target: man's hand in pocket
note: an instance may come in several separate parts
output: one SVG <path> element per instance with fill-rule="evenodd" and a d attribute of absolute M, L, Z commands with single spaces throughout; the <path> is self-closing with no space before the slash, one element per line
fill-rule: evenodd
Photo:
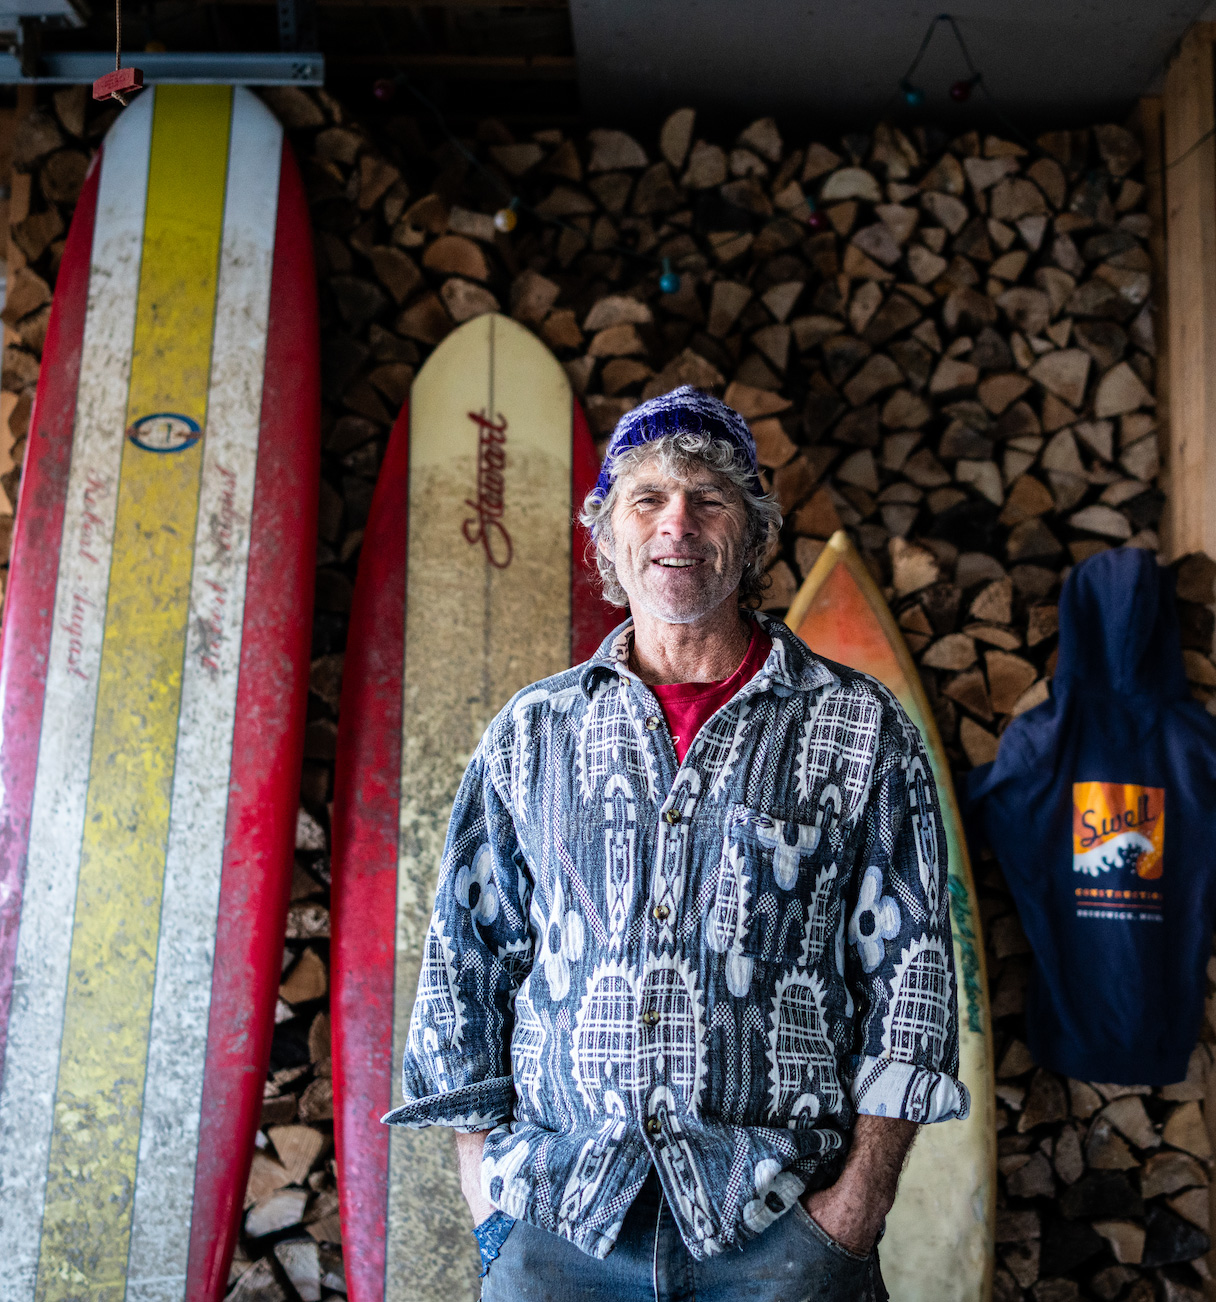
<path fill-rule="evenodd" d="M 825 1233 L 851 1252 L 865 1255 L 872 1251 L 895 1197 L 899 1176 L 917 1130 L 915 1123 L 897 1119 L 863 1115 L 858 1117 L 846 1163 L 835 1185 L 807 1194 L 802 1200 L 803 1207 Z"/>

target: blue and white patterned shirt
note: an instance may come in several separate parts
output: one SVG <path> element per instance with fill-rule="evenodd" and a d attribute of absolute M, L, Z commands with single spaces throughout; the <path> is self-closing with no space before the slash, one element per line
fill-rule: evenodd
<path fill-rule="evenodd" d="M 758 615 L 774 645 L 761 671 L 702 727 L 680 766 L 655 696 L 628 667 L 632 625 L 614 631 L 591 661 L 523 690 L 492 721 L 469 766 L 455 801 L 404 1059 L 404 1104 L 384 1119 L 395 1125 L 488 1129 L 482 1170 L 485 1195 L 506 1213 L 562 1235 L 593 1256 L 606 1257 L 652 1164 L 690 1252 L 700 1259 L 761 1233 L 805 1190 L 836 1179 L 857 1113 L 928 1122 L 966 1116 L 970 1102 L 958 1074 L 958 1030 L 944 838 L 936 790 L 920 734 L 890 692 L 867 676 L 816 657 L 785 626 Z"/>

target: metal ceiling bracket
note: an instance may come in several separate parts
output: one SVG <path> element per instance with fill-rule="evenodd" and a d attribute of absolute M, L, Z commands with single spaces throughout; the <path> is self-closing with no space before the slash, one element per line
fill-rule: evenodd
<path fill-rule="evenodd" d="M 193 53 L 181 52 L 153 53 L 140 51 L 138 60 L 146 86 L 159 83 L 323 86 L 325 73 L 325 57 L 320 52 L 218 53 Z M 28 73 L 18 53 L 0 53 L 0 84 L 90 84 L 114 68 L 113 51 L 99 52 L 44 52 L 37 58 L 35 76 Z"/>

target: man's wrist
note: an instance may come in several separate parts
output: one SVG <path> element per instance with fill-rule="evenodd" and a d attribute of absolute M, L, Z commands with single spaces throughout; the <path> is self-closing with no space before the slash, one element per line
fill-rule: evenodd
<path fill-rule="evenodd" d="M 481 1161 L 487 1131 L 474 1132 L 455 1132 L 455 1136 L 462 1191 L 475 1225 L 485 1220 L 495 1209 L 482 1192 L 480 1179 Z"/>

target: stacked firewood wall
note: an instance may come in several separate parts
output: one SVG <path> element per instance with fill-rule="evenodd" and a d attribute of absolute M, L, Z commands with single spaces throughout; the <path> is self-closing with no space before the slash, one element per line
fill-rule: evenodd
<path fill-rule="evenodd" d="M 766 118 L 731 139 L 703 139 L 691 110 L 672 115 L 653 139 L 606 129 L 514 133 L 499 121 L 482 121 L 458 144 L 402 104 L 359 121 L 328 94 L 278 89 L 265 96 L 290 131 L 312 206 L 322 310 L 324 449 L 312 680 L 295 877 L 274 1050 L 231 1297 L 312 1300 L 344 1291 L 334 1178 L 328 1024 L 328 823 L 345 631 L 366 517 L 390 426 L 422 361 L 455 324 L 490 309 L 508 313 L 534 330 L 559 356 L 601 442 L 620 415 L 645 397 L 687 382 L 721 393 L 752 421 L 765 473 L 787 517 L 764 605 L 782 613 L 834 529 L 847 528 L 885 589 L 914 654 L 957 771 L 992 758 L 1007 721 L 1045 698 L 1055 662 L 1058 590 L 1069 566 L 1107 546 L 1156 547 L 1163 506 L 1155 402 L 1154 233 L 1146 210 L 1151 180 L 1136 135 L 1120 124 L 1020 139 L 886 126 L 826 143 L 787 138 Z M 997 1302 L 1201 1298 L 1207 1273 L 1211 1147 L 1201 1107 L 1215 1028 L 1205 1024 L 1187 1082 L 1161 1090 L 1069 1081 L 1036 1067 L 1026 1050 L 1023 1002 L 1029 950 L 995 860 L 975 864 L 986 930 L 996 1044 L 999 1137 Z M 49 97 L 24 122 L 14 166 L 32 179 L 30 210 L 12 229 L 26 265 L 10 279 L 3 378 L 16 468 L 1 480 L 12 501 L 62 236 L 89 156 L 109 118 L 71 90 Z M 1188 674 L 1200 699 L 1216 698 L 1216 667 L 1210 662 L 1214 565 L 1198 556 L 1178 566 Z M 517 197 L 515 231 L 498 231 L 492 217 Z M 659 288 L 664 259 L 680 281 L 674 293 Z"/>

